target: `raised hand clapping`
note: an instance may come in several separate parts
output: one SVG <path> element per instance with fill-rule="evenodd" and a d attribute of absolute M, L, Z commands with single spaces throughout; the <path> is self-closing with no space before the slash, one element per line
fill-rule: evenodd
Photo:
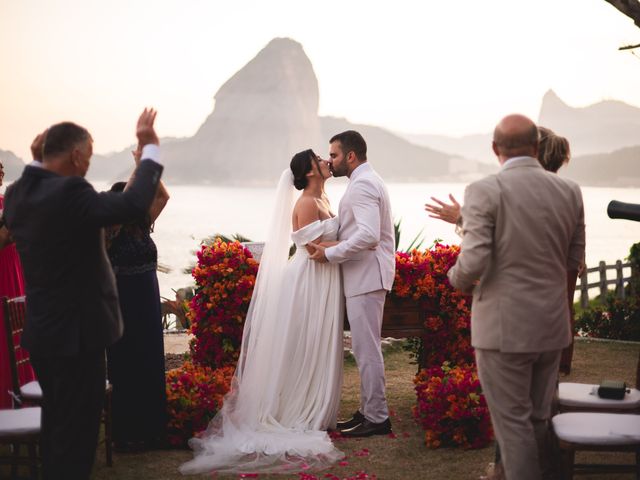
<path fill-rule="evenodd" d="M 137 136 L 139 145 L 143 147 L 148 144 L 152 144 L 159 145 L 159 140 L 154 128 L 154 123 L 157 113 L 157 111 L 151 108 L 145 108 L 138 119 L 136 131 L 136 136 Z"/>
<path fill-rule="evenodd" d="M 449 194 L 449 198 L 453 204 L 448 204 L 434 197 L 430 198 L 438 205 L 428 204 L 430 203 L 425 204 L 425 210 L 430 213 L 429 217 L 439 219 L 449 223 L 456 224 L 458 221 L 460 216 L 461 206 L 453 196 L 452 194 Z"/>

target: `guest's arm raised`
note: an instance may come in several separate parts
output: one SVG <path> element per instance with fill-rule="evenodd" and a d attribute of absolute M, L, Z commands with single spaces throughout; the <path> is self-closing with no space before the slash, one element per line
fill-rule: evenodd
<path fill-rule="evenodd" d="M 429 217 L 442 220 L 448 223 L 457 224 L 460 218 L 461 207 L 453 195 L 449 193 L 449 198 L 452 203 L 448 204 L 435 197 L 431 197 L 431 200 L 437 204 L 437 205 L 426 203 L 425 206 L 425 210 L 430 213 Z"/>
<path fill-rule="evenodd" d="M 452 286 L 464 293 L 470 293 L 488 266 L 493 248 L 493 238 L 496 219 L 497 203 L 499 196 L 499 189 L 492 179 L 489 177 L 468 186 L 465 192 L 465 199 L 462 214 L 464 221 L 464 234 L 462 242 L 462 248 L 455 265 L 450 269 L 447 275 Z"/>
<path fill-rule="evenodd" d="M 162 181 L 160 180 L 156 194 L 149 211 L 149 218 L 152 225 L 154 223 L 167 204 L 170 196 Z M 132 153 L 136 166 L 140 164 L 142 153 L 142 145 L 138 144 L 137 148 Z M 135 175 L 135 169 L 125 186 L 125 190 L 128 189 Z"/>
<path fill-rule="evenodd" d="M 152 202 L 156 195 L 158 185 L 163 168 L 159 161 L 159 141 L 154 128 L 156 113 L 154 109 L 145 109 L 138 119 L 136 130 L 139 144 L 143 145 L 141 159 L 127 191 L 120 193 L 108 192 L 98 193 L 81 177 L 69 177 L 67 185 L 67 207 L 78 220 L 87 222 L 97 226 L 105 226 L 139 220 L 149 213 Z"/>
<path fill-rule="evenodd" d="M 41 133 L 36 136 L 32 143 L 30 147 L 31 152 L 33 161 L 42 163 L 43 153 L 43 148 L 48 128 Z"/>

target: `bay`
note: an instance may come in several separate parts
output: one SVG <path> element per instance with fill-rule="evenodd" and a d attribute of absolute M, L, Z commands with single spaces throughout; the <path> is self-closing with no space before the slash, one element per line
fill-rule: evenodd
<path fill-rule="evenodd" d="M 273 207 L 275 188 L 250 188 L 211 186 L 168 185 L 171 197 L 164 211 L 156 222 L 153 237 L 158 248 L 160 262 L 172 270 L 168 273 L 158 273 L 161 291 L 163 297 L 174 298 L 173 290 L 193 284 L 192 276 L 182 271 L 196 261 L 194 252 L 200 248 L 201 240 L 218 232 L 227 235 L 239 233 L 255 241 L 264 239 Z M 640 202 L 640 188 L 615 188 L 583 187 L 587 233 L 587 266 L 596 266 L 601 259 L 609 264 L 626 257 L 631 245 L 640 240 L 640 222 L 609 219 L 606 213 L 607 204 L 612 200 L 634 203 Z M 405 248 L 419 233 L 425 240 L 424 246 L 428 246 L 436 239 L 440 239 L 445 243 L 459 243 L 460 239 L 455 233 L 453 225 L 429 217 L 423 208 L 431 195 L 446 201 L 450 192 L 462 203 L 465 183 L 392 183 L 387 185 L 391 199 L 394 219 L 401 220 L 402 234 L 399 248 Z M 347 184 L 345 179 L 328 180 L 326 189 L 334 211 L 337 212 L 338 204 Z M 106 184 L 96 183 L 96 189 L 106 189 Z"/>

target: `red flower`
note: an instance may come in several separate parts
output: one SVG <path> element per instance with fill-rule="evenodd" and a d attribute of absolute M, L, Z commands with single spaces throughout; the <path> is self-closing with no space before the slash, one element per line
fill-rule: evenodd
<path fill-rule="evenodd" d="M 451 367 L 447 361 L 440 367 L 434 367 L 420 371 L 414 380 L 417 397 L 417 403 L 414 409 L 414 418 L 425 429 L 425 442 L 428 448 L 437 448 L 441 446 L 461 446 L 465 448 L 480 448 L 485 446 L 492 440 L 493 436 L 489 412 L 485 399 L 481 392 L 480 383 L 474 366 L 459 366 Z"/>

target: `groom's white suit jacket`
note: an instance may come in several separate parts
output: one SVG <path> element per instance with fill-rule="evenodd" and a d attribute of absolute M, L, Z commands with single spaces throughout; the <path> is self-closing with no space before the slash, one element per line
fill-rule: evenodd
<path fill-rule="evenodd" d="M 350 297 L 378 290 L 391 290 L 395 274 L 395 247 L 394 232 L 389 195 L 381 178 L 373 169 L 369 163 L 365 162 L 356 168 L 351 174 L 349 184 L 340 202 L 339 209 L 339 220 L 338 245 L 326 249 L 325 254 L 330 263 L 341 263 L 345 296 Z"/>

